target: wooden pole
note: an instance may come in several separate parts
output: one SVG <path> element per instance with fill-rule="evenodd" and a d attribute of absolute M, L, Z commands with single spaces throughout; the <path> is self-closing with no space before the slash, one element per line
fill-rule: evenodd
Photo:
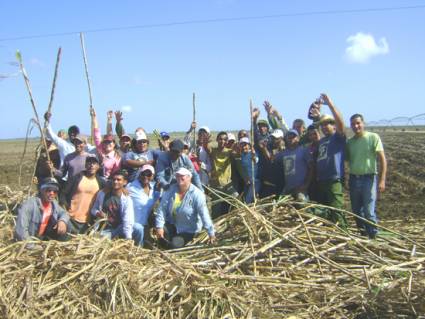
<path fill-rule="evenodd" d="M 91 83 L 88 70 L 87 56 L 86 53 L 84 37 L 84 35 L 81 31 L 80 35 L 80 39 L 82 50 L 84 65 L 85 69 L 85 73 L 87 82 L 89 94 L 89 105 L 90 115 L 92 114 L 93 108 L 93 101 L 92 96 Z M 93 143 L 93 136 L 92 138 L 93 132 L 93 125 L 91 125 L 91 143 Z"/>
<path fill-rule="evenodd" d="M 43 128 L 41 127 L 39 118 L 35 103 L 32 92 L 29 79 L 26 71 L 24 67 L 21 53 L 18 50 L 16 53 L 16 57 L 19 63 L 21 72 L 23 76 L 25 83 L 30 99 L 31 104 L 35 115 L 36 123 L 36 124 L 39 129 L 41 135 L 42 143 L 46 151 L 47 156 L 47 160 L 50 161 L 47 145 Z M 53 173 L 50 169 L 50 173 L 53 178 Z"/>
<path fill-rule="evenodd" d="M 54 98 L 54 96 L 56 85 L 57 78 L 59 65 L 60 64 L 61 54 L 61 47 L 59 47 L 57 55 L 56 63 L 55 68 L 53 81 L 52 85 L 50 98 L 47 111 L 49 113 L 51 113 L 52 106 Z M 44 123 L 44 127 L 46 130 L 48 123 L 48 121 L 45 121 Z"/>
<path fill-rule="evenodd" d="M 251 155 L 252 159 L 251 166 L 252 179 L 251 184 L 253 193 L 254 205 L 256 201 L 255 184 L 255 162 L 256 158 L 255 153 L 251 151 Z M 250 136 L 251 148 L 253 148 L 254 144 L 254 129 L 253 110 L 253 106 L 252 99 L 250 99 L 250 124 L 251 122 L 250 129 Z"/>

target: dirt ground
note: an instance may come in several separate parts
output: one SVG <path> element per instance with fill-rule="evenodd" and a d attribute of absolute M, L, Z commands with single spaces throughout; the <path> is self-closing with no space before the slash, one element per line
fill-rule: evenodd
<path fill-rule="evenodd" d="M 414 218 L 425 219 L 425 166 L 424 162 L 425 154 L 425 132 L 413 132 L 387 131 L 385 132 L 379 132 L 383 141 L 388 161 L 388 167 L 387 190 L 381 197 L 378 203 L 378 214 L 381 220 L 404 220 L 408 221 Z M 33 171 L 33 165 L 35 153 L 35 148 L 38 144 L 38 140 L 31 140 L 28 144 L 26 154 L 22 162 L 22 169 L 20 174 L 20 165 L 25 143 L 24 140 L 0 140 L 0 184 L 7 184 L 13 189 L 19 189 L 19 175 L 21 175 L 21 185 L 25 186 L 30 184 L 30 177 Z"/>

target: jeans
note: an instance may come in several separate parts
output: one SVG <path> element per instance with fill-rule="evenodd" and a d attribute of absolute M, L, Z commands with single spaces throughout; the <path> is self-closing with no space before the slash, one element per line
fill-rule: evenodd
<path fill-rule="evenodd" d="M 245 195 L 245 203 L 249 204 L 253 202 L 254 202 L 254 196 L 252 184 L 248 185 L 245 185 L 244 191 Z M 259 180 L 255 180 L 255 192 L 256 197 L 257 197 L 260 190 L 260 182 Z"/>
<path fill-rule="evenodd" d="M 122 226 L 121 225 L 115 228 L 106 227 L 106 228 L 100 231 L 100 235 L 103 237 L 108 237 L 106 238 L 113 239 L 117 237 L 122 238 L 123 238 Z M 136 245 L 142 246 L 143 244 L 144 232 L 144 226 L 140 224 L 136 223 L 133 226 L 132 240 L 133 239 L 134 240 Z"/>
<path fill-rule="evenodd" d="M 132 239 L 134 240 L 135 244 L 139 246 L 143 246 L 144 234 L 144 225 L 137 223 L 136 222 L 133 226 Z"/>
<path fill-rule="evenodd" d="M 375 209 L 377 194 L 377 180 L 376 175 L 372 174 L 366 175 L 350 175 L 349 184 L 350 192 L 350 196 L 352 211 L 359 216 L 368 220 L 376 224 L 378 222 Z M 357 226 L 361 232 L 366 232 L 370 237 L 374 237 L 377 232 L 377 227 L 366 222 L 366 221 L 356 218 Z"/>
<path fill-rule="evenodd" d="M 163 228 L 164 230 L 164 236 L 165 238 L 159 241 L 159 243 L 162 248 L 169 249 L 179 248 L 183 247 L 181 245 L 177 246 L 174 243 L 173 239 L 176 237 L 180 237 L 184 241 L 183 246 L 187 244 L 189 242 L 194 238 L 196 234 L 188 233 L 177 233 L 176 227 L 172 224 L 166 223 Z"/>

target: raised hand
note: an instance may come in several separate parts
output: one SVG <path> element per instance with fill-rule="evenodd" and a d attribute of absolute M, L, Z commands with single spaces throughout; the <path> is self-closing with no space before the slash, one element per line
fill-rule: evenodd
<path fill-rule="evenodd" d="M 121 122 L 123 119 L 123 113 L 120 111 L 115 111 L 115 117 L 117 122 Z"/>

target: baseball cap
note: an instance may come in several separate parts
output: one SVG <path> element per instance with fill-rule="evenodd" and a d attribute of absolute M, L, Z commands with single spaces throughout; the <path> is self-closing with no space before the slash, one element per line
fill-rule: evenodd
<path fill-rule="evenodd" d="M 268 121 L 264 119 L 260 119 L 260 121 L 259 119 L 257 123 L 258 127 L 260 125 L 264 125 L 268 127 L 269 127 Z"/>
<path fill-rule="evenodd" d="M 153 166 L 148 164 L 144 164 L 146 165 L 143 165 L 140 172 L 142 173 L 146 171 L 150 171 L 153 174 L 155 174 L 155 170 Z"/>
<path fill-rule="evenodd" d="M 56 179 L 52 177 L 48 177 L 44 179 L 41 182 L 40 190 L 41 190 L 49 188 L 54 189 L 57 191 L 59 190 L 59 185 Z"/>
<path fill-rule="evenodd" d="M 177 175 L 188 176 L 192 177 L 192 173 L 186 168 L 185 167 L 181 167 L 174 173 Z"/>
<path fill-rule="evenodd" d="M 320 121 L 319 122 L 320 124 L 329 123 L 335 123 L 335 119 L 330 115 L 325 114 L 320 117 Z"/>
<path fill-rule="evenodd" d="M 243 137 L 239 140 L 239 144 L 246 143 L 246 144 L 250 144 L 250 141 L 248 137 Z"/>
<path fill-rule="evenodd" d="M 292 129 L 288 131 L 287 134 L 288 135 L 292 134 L 298 137 L 299 135 L 298 131 L 294 129 Z"/>
<path fill-rule="evenodd" d="M 180 152 L 182 151 L 184 147 L 184 143 L 179 139 L 177 139 L 173 140 L 170 144 L 170 150 L 172 151 L 176 151 Z"/>
<path fill-rule="evenodd" d="M 160 135 L 162 139 L 166 138 L 166 137 L 170 138 L 170 134 L 167 132 L 163 131 L 159 133 L 161 134 Z"/>
<path fill-rule="evenodd" d="M 74 137 L 74 140 L 77 140 L 81 142 L 82 143 L 87 143 L 87 139 L 84 135 L 78 134 Z"/>
<path fill-rule="evenodd" d="M 120 138 L 120 140 L 124 138 L 125 137 L 126 137 L 130 140 L 131 140 L 131 136 L 127 134 L 122 134 Z"/>
<path fill-rule="evenodd" d="M 137 131 L 136 134 L 136 138 L 135 136 L 136 141 L 143 140 L 148 140 L 146 133 L 140 130 L 141 131 Z"/>
<path fill-rule="evenodd" d="M 114 142 L 114 138 L 113 135 L 109 134 L 106 135 L 105 134 L 102 141 L 107 141 Z"/>
<path fill-rule="evenodd" d="M 312 124 L 307 127 L 307 131 L 316 130 L 317 128 L 318 127 L 314 124 Z"/>
<path fill-rule="evenodd" d="M 207 133 L 210 134 L 210 130 L 207 126 L 203 126 L 199 128 L 199 131 L 203 130 Z"/>
<path fill-rule="evenodd" d="M 91 162 L 96 161 L 94 162 L 100 163 L 99 158 L 98 160 L 97 156 L 93 155 L 90 155 L 86 157 L 86 161 L 84 162 L 88 163 L 86 162 Z"/>
<path fill-rule="evenodd" d="M 284 135 L 283 131 L 279 129 L 275 129 L 271 134 L 274 138 L 283 138 L 284 136 Z"/>
<path fill-rule="evenodd" d="M 234 134 L 232 133 L 227 133 L 228 137 L 228 141 L 233 141 L 231 140 L 236 141 L 236 138 Z"/>

